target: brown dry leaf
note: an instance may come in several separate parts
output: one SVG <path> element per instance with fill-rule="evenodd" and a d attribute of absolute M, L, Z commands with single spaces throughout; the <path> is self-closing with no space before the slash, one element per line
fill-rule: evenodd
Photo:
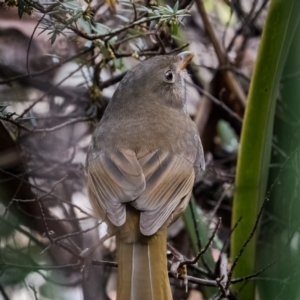
<path fill-rule="evenodd" d="M 106 4 L 110 7 L 113 13 L 116 13 L 116 0 L 105 0 Z"/>

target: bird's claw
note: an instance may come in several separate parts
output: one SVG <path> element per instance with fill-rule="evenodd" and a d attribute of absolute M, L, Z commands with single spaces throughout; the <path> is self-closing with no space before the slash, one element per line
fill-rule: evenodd
<path fill-rule="evenodd" d="M 175 249 L 169 245 L 169 247 L 168 247 L 173 256 L 172 262 L 171 264 L 170 271 L 175 278 L 178 278 L 179 276 L 183 279 L 183 283 L 185 287 L 186 292 L 188 292 L 188 285 L 187 268 L 185 264 L 180 264 L 185 261 L 185 258 Z"/>
<path fill-rule="evenodd" d="M 179 265 L 178 270 L 177 268 L 177 272 L 181 277 L 182 279 L 183 277 L 183 283 L 185 287 L 185 291 L 188 292 L 188 284 L 187 269 L 186 265 Z"/>

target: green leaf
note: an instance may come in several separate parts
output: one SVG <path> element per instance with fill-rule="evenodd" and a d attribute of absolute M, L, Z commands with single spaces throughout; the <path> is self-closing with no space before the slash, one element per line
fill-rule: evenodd
<path fill-rule="evenodd" d="M 178 10 L 177 13 L 177 14 L 181 14 L 189 12 L 185 9 L 180 9 L 182 10 Z"/>
<path fill-rule="evenodd" d="M 193 195 L 188 206 L 183 214 L 183 218 L 186 230 L 191 241 L 195 256 L 201 250 L 198 246 L 198 240 L 200 240 L 201 245 L 202 249 L 208 242 L 209 238 L 209 230 L 208 225 L 205 220 L 205 217 L 203 212 L 199 206 L 197 206 L 196 202 Z M 213 261 L 212 253 L 209 249 L 203 256 L 204 260 L 211 270 L 214 270 L 215 264 L 214 259 Z M 216 289 L 209 287 L 205 287 L 203 291 L 207 299 L 211 297 L 216 291 Z M 204 267 L 200 259 L 198 265 Z"/>
<path fill-rule="evenodd" d="M 275 123 L 274 127 L 273 140 L 277 146 L 273 148 L 269 172 L 268 189 L 272 189 L 270 195 L 270 200 L 267 204 L 265 213 L 268 217 L 266 226 L 261 226 L 259 240 L 263 241 L 258 248 L 258 268 L 264 267 L 267 262 L 273 261 L 280 257 L 282 258 L 271 268 L 261 275 L 262 279 L 273 278 L 273 281 L 263 280 L 257 282 L 260 299 L 276 299 L 280 293 L 285 299 L 294 300 L 299 300 L 299 289 L 300 275 L 298 271 L 300 263 L 300 252 L 299 235 L 300 221 L 299 217 L 300 205 L 299 197 L 300 189 L 299 179 L 300 169 L 300 153 L 299 149 L 300 141 L 299 127 L 300 105 L 299 101 L 300 91 L 300 80 L 299 76 L 300 64 L 300 59 L 299 55 L 300 47 L 300 21 L 297 20 L 297 13 L 291 15 L 291 20 L 290 31 L 296 28 L 292 43 L 288 53 L 280 83 L 280 91 L 277 97 Z"/>
<path fill-rule="evenodd" d="M 195 199 L 192 195 L 190 202 L 183 215 L 183 219 L 189 236 L 192 242 L 193 249 L 196 255 L 200 250 L 198 246 L 198 239 L 200 239 L 202 249 L 206 245 L 209 239 L 209 230 L 208 225 L 205 220 L 204 214 L 200 207 L 196 203 Z M 215 264 L 210 250 L 204 254 L 204 256 L 210 268 L 213 269 Z M 193 216 L 191 209 L 193 209 L 194 213 L 194 217 Z M 197 230 L 199 235 L 197 237 Z M 195 217 L 195 223 L 193 219 Z"/>
<path fill-rule="evenodd" d="M 122 2 L 121 0 L 122 5 L 124 6 L 131 7 L 132 9 L 133 5 L 131 2 Z M 145 7 L 142 8 L 145 9 Z M 131 11 L 132 11 L 132 10 L 131 9 Z"/>
<path fill-rule="evenodd" d="M 157 20 L 152 20 L 150 23 L 150 27 L 149 25 L 150 30 L 153 30 L 154 29 L 156 24 L 157 24 Z"/>
<path fill-rule="evenodd" d="M 45 28 L 37 35 L 39 36 L 47 30 L 50 28 Z"/>
<path fill-rule="evenodd" d="M 0 263 L 0 285 L 4 286 L 20 284 L 31 271 L 30 269 L 15 268 L 11 268 L 5 269 Z M 30 259 L 19 250 L 12 248 L 9 245 L 8 247 L 0 248 L 0 255 L 1 259 L 7 263 L 17 264 L 24 265 L 31 265 L 31 263 Z M 2 223 L 1 226 L 3 225 Z"/>
<path fill-rule="evenodd" d="M 57 36 L 56 32 L 54 32 L 51 37 L 50 39 L 51 43 L 51 45 L 53 45 L 57 37 Z"/>
<path fill-rule="evenodd" d="M 46 282 L 39 287 L 39 292 L 41 295 L 43 299 L 56 299 L 65 300 L 70 299 L 70 296 L 65 295 L 67 290 L 62 287 L 54 284 L 50 282 Z M 55 274 L 55 278 L 57 278 L 57 276 L 59 275 Z M 62 278 L 61 279 L 63 282 Z"/>
<path fill-rule="evenodd" d="M 56 14 L 62 11 L 58 9 L 56 10 L 54 10 L 46 14 L 49 15 Z"/>
<path fill-rule="evenodd" d="M 148 8 L 144 6 L 140 6 L 142 7 L 139 7 L 138 6 L 137 11 L 144 11 L 148 13 L 152 13 L 153 11 Z"/>
<path fill-rule="evenodd" d="M 90 106 L 86 112 L 86 115 L 89 116 L 93 115 L 95 113 L 96 109 L 97 108 L 95 104 L 94 104 Z"/>
<path fill-rule="evenodd" d="M 69 1 L 68 3 L 60 2 L 61 5 L 67 8 L 72 9 L 81 9 L 81 7 L 77 2 L 73 1 Z"/>
<path fill-rule="evenodd" d="M 168 5 L 165 6 L 167 7 L 159 7 L 159 9 L 173 13 L 173 9 Z"/>
<path fill-rule="evenodd" d="M 178 42 L 182 42 L 182 39 L 179 37 L 175 35 L 171 35 L 172 39 L 174 39 L 178 41 Z"/>
<path fill-rule="evenodd" d="M 117 14 L 114 15 L 121 20 L 126 23 L 130 22 L 130 21 L 127 17 Z"/>
<path fill-rule="evenodd" d="M 4 115 L 4 111 L 5 112 L 7 107 L 11 105 L 8 103 L 2 102 L 4 103 L 0 103 L 0 113 L 3 113 Z"/>
<path fill-rule="evenodd" d="M 38 125 L 36 120 L 34 117 L 30 119 L 30 121 L 33 127 L 37 127 Z"/>
<path fill-rule="evenodd" d="M 95 27 L 94 25 L 91 25 L 92 29 L 98 33 L 99 34 L 105 34 L 111 31 L 111 30 L 112 29 L 107 26 L 103 24 L 99 23 L 95 23 Z"/>
<path fill-rule="evenodd" d="M 257 217 L 258 211 L 266 194 L 266 190 L 270 159 L 275 108 L 278 93 L 279 83 L 294 33 L 299 20 L 300 2 L 295 0 L 271 0 L 267 19 L 260 44 L 259 52 L 247 102 L 241 137 L 235 184 L 235 192 L 232 215 L 232 227 L 236 224 L 238 219 L 242 217 L 241 221 L 231 237 L 231 262 L 236 257 L 252 229 Z M 255 272 L 257 244 L 255 235 L 240 258 L 234 272 L 234 278 L 240 278 Z M 249 300 L 255 299 L 255 281 L 249 281 L 246 285 L 240 284 L 231 286 L 238 295 L 238 299 Z M 271 297 L 265 298 L 260 299 L 275 299 Z M 286 299 L 290 299 L 287 295 Z"/>
<path fill-rule="evenodd" d="M 172 33 L 175 35 L 179 34 L 178 33 L 178 29 L 179 25 L 176 21 L 175 25 L 173 22 L 172 25 Z"/>
<path fill-rule="evenodd" d="M 20 19 L 22 18 L 25 6 L 25 1 L 23 0 L 19 0 L 18 5 L 18 15 Z"/>
<path fill-rule="evenodd" d="M 174 13 L 176 14 L 178 10 L 179 6 L 179 1 L 176 1 L 176 2 L 173 8 Z"/>
<path fill-rule="evenodd" d="M 221 141 L 221 145 L 224 149 L 225 150 L 229 152 L 236 152 L 238 149 L 238 141 L 235 133 L 233 129 L 228 122 L 223 120 L 219 120 L 217 125 L 217 129 L 218 135 Z"/>
<path fill-rule="evenodd" d="M 109 59 L 111 56 L 110 52 L 108 50 L 104 45 L 100 50 L 100 51 L 106 59 Z"/>

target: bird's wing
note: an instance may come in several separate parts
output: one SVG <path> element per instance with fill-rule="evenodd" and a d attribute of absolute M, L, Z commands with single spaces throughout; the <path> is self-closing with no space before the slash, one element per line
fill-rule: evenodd
<path fill-rule="evenodd" d="M 204 153 L 202 145 L 200 138 L 198 134 L 195 134 L 194 137 L 196 144 L 197 153 L 196 156 L 194 163 L 195 172 L 196 180 L 199 179 L 200 169 L 205 170 L 205 162 Z"/>
<path fill-rule="evenodd" d="M 141 212 L 140 217 L 140 230 L 145 235 L 150 235 L 155 233 L 171 216 L 174 211 L 191 192 L 195 178 L 194 163 L 198 154 L 195 150 L 181 155 L 176 155 L 166 151 L 158 150 L 148 153 L 142 157 L 136 157 L 136 153 L 130 150 L 122 150 L 110 153 L 101 152 L 96 157 L 88 160 L 88 186 L 89 196 L 93 207 L 100 217 L 105 218 L 106 215 L 113 224 L 117 226 L 123 225 L 126 220 L 126 208 L 125 203 L 129 203 Z"/>
<path fill-rule="evenodd" d="M 166 151 L 158 150 L 144 156 L 143 158 L 139 158 L 139 162 L 142 168 L 146 181 L 146 187 L 142 194 L 131 204 L 137 209 L 141 211 L 140 220 L 140 230 L 145 235 L 150 235 L 155 233 L 171 216 L 174 211 L 180 204 L 191 192 L 194 183 L 195 175 L 192 157 L 195 160 L 196 153 L 187 155 L 188 157 L 172 154 Z"/>
<path fill-rule="evenodd" d="M 109 219 L 114 225 L 119 226 L 123 225 L 126 219 L 126 208 L 124 203 L 135 200 L 145 189 L 145 178 L 141 167 L 134 152 L 129 150 L 123 150 L 110 153 L 109 154 L 101 152 L 95 157 L 88 160 L 88 166 L 87 170 L 88 176 L 88 190 L 90 199 L 93 207 L 98 215 L 103 218 L 107 215 Z"/>

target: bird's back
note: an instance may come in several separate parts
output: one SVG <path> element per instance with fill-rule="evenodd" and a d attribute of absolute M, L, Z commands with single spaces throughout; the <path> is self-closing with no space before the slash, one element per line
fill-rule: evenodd
<path fill-rule="evenodd" d="M 145 105 L 143 111 L 119 115 L 116 115 L 112 118 L 103 119 L 101 125 L 96 131 L 94 135 L 93 142 L 95 149 L 105 151 L 112 151 L 115 149 L 121 149 L 126 148 L 137 152 L 141 149 L 148 149 L 150 152 L 158 149 L 162 149 L 179 155 L 194 148 L 196 150 L 199 146 L 198 139 L 194 138 L 198 135 L 197 130 L 195 125 L 187 114 L 182 111 L 179 111 L 170 107 L 159 107 L 159 113 L 158 115 L 156 105 Z"/>
<path fill-rule="evenodd" d="M 197 170 L 204 166 L 203 153 L 197 129 L 185 110 L 185 95 L 184 72 L 185 66 L 191 59 L 191 53 L 183 53 L 173 57 L 158 57 L 148 60 L 132 70 L 124 77 L 108 106 L 102 119 L 92 138 L 87 159 L 88 187 L 90 201 L 96 213 L 108 222 L 108 228 L 117 232 L 118 261 L 119 265 L 118 278 L 118 300 L 132 300 L 141 299 L 148 300 L 161 299 L 168 300 L 172 299 L 168 281 L 167 269 L 166 248 L 167 227 L 183 212 L 190 198 Z"/>

